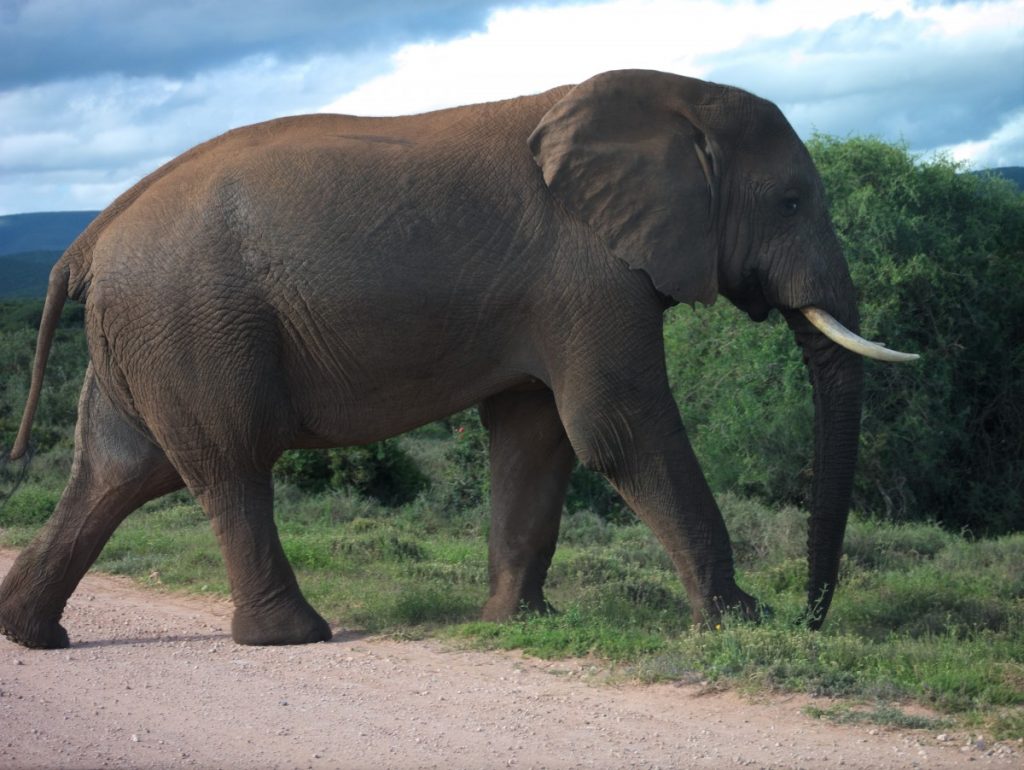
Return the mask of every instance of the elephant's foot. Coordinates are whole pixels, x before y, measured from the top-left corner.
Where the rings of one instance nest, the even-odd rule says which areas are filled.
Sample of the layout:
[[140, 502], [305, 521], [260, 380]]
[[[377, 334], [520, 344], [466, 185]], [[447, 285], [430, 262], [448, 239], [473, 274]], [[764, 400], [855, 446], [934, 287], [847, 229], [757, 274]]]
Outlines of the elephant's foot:
[[541, 594], [537, 596], [525, 597], [518, 595], [508, 595], [496, 594], [491, 596], [484, 606], [482, 613], [483, 621], [498, 622], [506, 621], [525, 613], [547, 614], [554, 613], [554, 609]]
[[29, 648], [40, 649], [58, 649], [67, 648], [71, 645], [67, 632], [58, 622], [42, 620], [31, 616], [24, 612], [17, 612], [4, 606], [0, 605], [0, 634], [14, 642]]
[[731, 591], [718, 594], [700, 604], [695, 606], [693, 612], [693, 624], [714, 628], [719, 625], [724, 614], [736, 614], [745, 620], [759, 623], [771, 616], [772, 612], [770, 608], [735, 586]]
[[332, 632], [327, 622], [302, 599], [279, 607], [254, 611], [236, 609], [232, 621], [232, 637], [237, 644], [257, 646], [306, 644], [331, 640]]

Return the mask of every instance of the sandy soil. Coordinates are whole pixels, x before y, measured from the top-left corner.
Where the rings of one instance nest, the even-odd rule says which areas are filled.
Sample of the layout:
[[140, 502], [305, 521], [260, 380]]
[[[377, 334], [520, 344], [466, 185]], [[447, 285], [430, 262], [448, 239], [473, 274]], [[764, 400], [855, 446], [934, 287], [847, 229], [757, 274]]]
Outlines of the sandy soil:
[[[64, 617], [74, 645], [67, 651], [32, 651], [0, 638], [0, 768], [506, 768], [931, 768], [1024, 766], [1024, 748], [1017, 743], [988, 745], [962, 733], [939, 735], [831, 725], [803, 715], [806, 698], [778, 698], [754, 703], [730, 693], [706, 694], [699, 685], [612, 685], [586, 661], [543, 662], [513, 654], [452, 651], [435, 642], [402, 642], [342, 633], [329, 643], [284, 649], [235, 646], [228, 635], [229, 603], [143, 590], [120, 578], [92, 574], [82, 582]], [[0, 574], [8, 570], [14, 554], [0, 551]]]

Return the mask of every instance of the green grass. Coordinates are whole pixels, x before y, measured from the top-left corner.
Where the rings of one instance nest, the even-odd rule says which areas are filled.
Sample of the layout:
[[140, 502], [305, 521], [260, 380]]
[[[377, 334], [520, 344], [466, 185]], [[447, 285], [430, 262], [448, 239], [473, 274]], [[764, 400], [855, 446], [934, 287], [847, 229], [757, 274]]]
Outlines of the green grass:
[[[805, 583], [805, 513], [790, 507], [775, 509], [727, 494], [720, 499], [734, 541], [741, 585], [775, 608], [774, 618], [760, 627], [728, 618], [717, 632], [692, 631], [686, 597], [665, 553], [648, 529], [634, 522], [612, 524], [587, 510], [566, 516], [548, 582], [548, 597], [561, 612], [495, 624], [476, 619], [487, 594], [486, 511], [484, 507], [453, 508], [451, 490], [436, 473], [431, 487], [413, 502], [394, 509], [346, 491], [308, 495], [286, 485], [278, 486], [277, 513], [282, 542], [309, 600], [336, 627], [411, 637], [433, 635], [480, 648], [519, 649], [540, 657], [595, 656], [617, 675], [645, 682], [684, 680], [757, 691], [798, 692], [841, 699], [813, 715], [838, 721], [865, 721], [909, 728], [957, 725], [1008, 739], [1024, 735], [1024, 533], [990, 540], [969, 540], [929, 524], [890, 525], [855, 518], [851, 523], [842, 570], [843, 582], [824, 630], [815, 634], [798, 626]], [[204, 514], [185, 493], [176, 493], [133, 514], [115, 533], [95, 567], [176, 591], [228, 593], [220, 552]], [[28, 541], [55, 502], [68, 464], [55, 455], [39, 457], [28, 478], [0, 513], [0, 544], [18, 546]], [[438, 439], [417, 435], [407, 446], [442, 471]], [[919, 717], [905, 711], [907, 703], [928, 707], [934, 715]]]

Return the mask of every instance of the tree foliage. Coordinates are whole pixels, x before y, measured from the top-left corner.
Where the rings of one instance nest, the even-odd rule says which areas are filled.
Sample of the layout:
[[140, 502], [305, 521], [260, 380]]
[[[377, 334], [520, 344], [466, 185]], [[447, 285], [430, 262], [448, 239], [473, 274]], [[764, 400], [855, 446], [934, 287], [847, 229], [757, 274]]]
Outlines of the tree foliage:
[[277, 462], [274, 469], [274, 476], [310, 492], [322, 492], [329, 488], [340, 489], [349, 488], [365, 496], [372, 497], [385, 505], [394, 506], [409, 502], [428, 485], [428, 479], [420, 470], [413, 459], [404, 451], [394, 438], [365, 445], [334, 448], [326, 450], [299, 449], [285, 452]]
[[[38, 451], [58, 446], [71, 447], [79, 393], [87, 362], [87, 349], [83, 330], [84, 307], [70, 302], [64, 309], [49, 360], [39, 409], [33, 423], [33, 444]], [[0, 449], [11, 446], [21, 419], [28, 391], [29, 378], [35, 353], [37, 331], [42, 313], [42, 302], [35, 300], [2, 300], [0, 304]]]

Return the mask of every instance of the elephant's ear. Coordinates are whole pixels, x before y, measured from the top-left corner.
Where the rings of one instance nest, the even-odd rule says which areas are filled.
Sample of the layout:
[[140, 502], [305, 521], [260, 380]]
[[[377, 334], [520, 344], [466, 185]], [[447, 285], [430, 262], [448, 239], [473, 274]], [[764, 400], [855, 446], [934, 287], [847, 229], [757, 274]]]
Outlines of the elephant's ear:
[[528, 141], [549, 188], [566, 208], [600, 234], [611, 251], [633, 268], [646, 271], [657, 289], [679, 302], [713, 304], [717, 294], [717, 241], [713, 230], [720, 163], [715, 146], [698, 119], [700, 105], [711, 97], [712, 84], [663, 73], [631, 70], [603, 73], [575, 87], [546, 113]]

